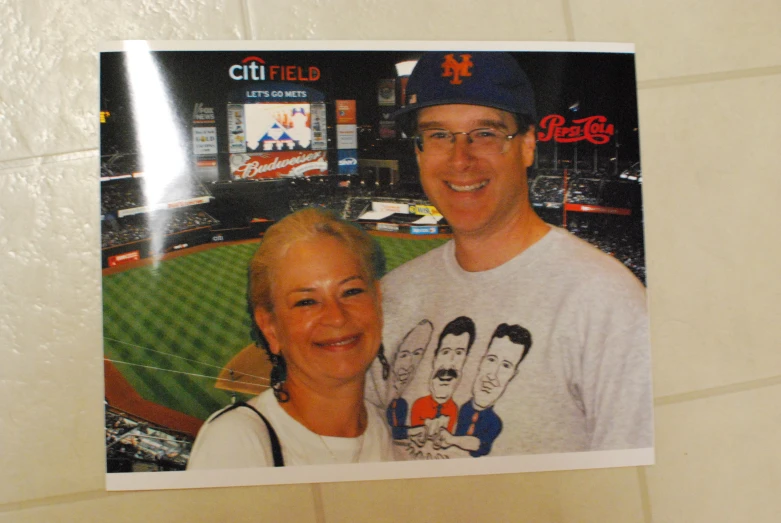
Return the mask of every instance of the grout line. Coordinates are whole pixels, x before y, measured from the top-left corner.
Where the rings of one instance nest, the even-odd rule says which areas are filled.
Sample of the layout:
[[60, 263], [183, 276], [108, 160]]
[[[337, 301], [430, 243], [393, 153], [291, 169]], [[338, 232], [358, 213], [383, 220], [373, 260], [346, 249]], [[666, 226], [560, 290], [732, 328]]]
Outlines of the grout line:
[[734, 384], [716, 387], [695, 391], [659, 397], [655, 398], [654, 403], [655, 406], [661, 406], [708, 398], [758, 389], [781, 385], [781, 375], [773, 377], [755, 380]]
[[326, 523], [326, 518], [324, 510], [324, 505], [323, 501], [322, 494], [321, 484], [317, 483], [312, 483], [311, 487], [313, 498], [316, 522], [317, 523]]
[[249, 0], [243, 0], [242, 5], [244, 28], [246, 33], [244, 37], [245, 39], [254, 40], [255, 36], [250, 15]]
[[104, 499], [112, 495], [108, 492], [104, 490], [95, 490], [91, 491], [86, 491], [78, 493], [60, 495], [15, 502], [0, 504], [0, 514], [53, 506], [72, 503], [96, 500]]
[[32, 167], [46, 164], [70, 161], [86, 158], [98, 157], [99, 153], [98, 149], [84, 149], [86, 150], [75, 151], [64, 153], [57, 153], [45, 155], [13, 159], [0, 161], [0, 171], [5, 171]]
[[674, 77], [657, 79], [639, 81], [637, 85], [639, 89], [653, 89], [712, 82], [777, 75], [781, 74], [781, 66], [764, 67], [738, 70]]
[[570, 4], [569, 0], [562, 0], [563, 17], [564, 17], [567, 39], [569, 41], [575, 41], [574, 23], [572, 17], [572, 13]]
[[644, 519], [644, 523], [653, 523], [652, 508], [646, 474], [646, 467], [637, 467], [638, 480], [640, 489], [641, 505]]

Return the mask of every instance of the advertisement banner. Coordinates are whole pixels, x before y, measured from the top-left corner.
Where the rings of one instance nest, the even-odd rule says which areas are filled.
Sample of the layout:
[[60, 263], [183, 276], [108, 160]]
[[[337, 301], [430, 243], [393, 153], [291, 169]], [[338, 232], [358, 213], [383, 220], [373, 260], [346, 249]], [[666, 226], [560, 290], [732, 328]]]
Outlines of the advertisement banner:
[[358, 149], [357, 134], [357, 126], [354, 124], [347, 124], [343, 125], [337, 125], [337, 149]]
[[194, 105], [193, 114], [193, 124], [215, 124], [215, 113], [213, 107], [209, 107], [204, 104], [199, 102]]
[[394, 108], [390, 107], [379, 107], [379, 119], [378, 134], [380, 139], [395, 139], [397, 136], [396, 123], [393, 119]]
[[[310, 65], [292, 64], [286, 61], [279, 62], [270, 60], [262, 54], [247, 56], [228, 68], [228, 75], [232, 81], [277, 82], [316, 82], [321, 79], [322, 71], [316, 66]], [[262, 90], [258, 96], [283, 97], [286, 93], [266, 90]]]
[[231, 155], [231, 171], [234, 179], [255, 179], [310, 176], [327, 174], [327, 162], [325, 152], [321, 151], [302, 151], [300, 152], [280, 152], [265, 154], [253, 154]]
[[209, 203], [211, 196], [201, 196], [199, 197], [189, 198], [167, 202], [161, 202], [149, 205], [117, 210], [117, 217], [122, 218], [135, 215], [148, 213], [160, 210], [181, 208], [194, 206]]
[[397, 134], [394, 121], [387, 121], [383, 120], [379, 122], [379, 137], [382, 139], [393, 139], [397, 137]]
[[373, 201], [371, 205], [372, 211], [377, 212], [385, 212], [392, 213], [409, 214], [410, 205], [408, 204], [393, 202], [381, 202]]
[[567, 211], [591, 213], [607, 214], [627, 216], [631, 215], [631, 209], [625, 208], [608, 207], [595, 205], [589, 205], [568, 203], [564, 205]]
[[113, 267], [124, 264], [134, 262], [140, 260], [140, 253], [137, 249], [126, 253], [115, 255], [109, 257], [108, 262], [109, 267]]
[[383, 106], [396, 106], [395, 87], [395, 79], [381, 79], [378, 83], [378, 105]]
[[357, 124], [356, 107], [356, 100], [336, 100], [335, 104], [336, 106], [336, 124]]
[[208, 155], [217, 155], [217, 131], [216, 127], [196, 127], [192, 129], [193, 135], [193, 154], [197, 156]]
[[378, 231], [389, 232], [397, 232], [401, 229], [400, 228], [398, 224], [391, 224], [379, 222], [376, 225], [376, 230]]
[[311, 105], [310, 110], [312, 134], [312, 150], [327, 150], [327, 135], [326, 112], [326, 107], [324, 103], [316, 103]]
[[232, 104], [227, 106], [227, 115], [229, 142], [229, 152], [234, 153], [241, 153], [246, 152], [245, 118], [244, 117], [243, 105], [236, 104]]
[[357, 149], [338, 149], [338, 174], [348, 175], [358, 174], [358, 153]]
[[422, 235], [437, 234], [439, 229], [438, 226], [410, 226], [410, 233], [414, 235]]
[[409, 212], [416, 215], [429, 216], [441, 217], [441, 215], [437, 209], [432, 205], [423, 205], [419, 204], [417, 205], [411, 205], [409, 208]]
[[566, 117], [556, 114], [550, 114], [541, 119], [538, 134], [538, 141], [545, 142], [553, 140], [559, 143], [572, 143], [582, 141], [586, 141], [596, 145], [607, 144], [615, 132], [615, 125], [608, 122], [607, 117], [600, 115], [596, 115], [572, 120], [570, 125], [566, 125]]

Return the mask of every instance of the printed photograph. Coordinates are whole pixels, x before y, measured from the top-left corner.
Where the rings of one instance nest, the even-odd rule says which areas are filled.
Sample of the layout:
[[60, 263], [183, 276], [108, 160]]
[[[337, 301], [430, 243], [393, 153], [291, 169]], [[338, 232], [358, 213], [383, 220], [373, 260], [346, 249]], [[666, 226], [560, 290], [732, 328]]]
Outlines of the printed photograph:
[[100, 189], [107, 489], [125, 490], [426, 477], [646, 465], [653, 463], [653, 417], [635, 59], [631, 44], [438, 42], [134, 42], [104, 44], [100, 54]]

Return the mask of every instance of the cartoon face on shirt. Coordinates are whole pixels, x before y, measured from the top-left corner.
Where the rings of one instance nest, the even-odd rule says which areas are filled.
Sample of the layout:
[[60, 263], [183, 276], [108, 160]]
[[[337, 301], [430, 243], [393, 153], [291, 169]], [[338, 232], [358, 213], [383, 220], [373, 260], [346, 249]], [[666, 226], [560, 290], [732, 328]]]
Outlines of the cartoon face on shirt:
[[480, 362], [473, 386], [473, 402], [479, 408], [484, 409], [494, 405], [504, 392], [509, 383], [517, 373], [520, 362], [524, 353], [524, 346], [512, 342], [508, 336], [503, 338], [493, 338], [487, 351]]
[[401, 395], [407, 385], [414, 377], [418, 367], [424, 355], [432, 335], [433, 327], [432, 323], [427, 320], [423, 320], [414, 327], [405, 337], [400, 344], [394, 356], [392, 365], [393, 379], [393, 385], [397, 396]]
[[442, 338], [438, 351], [434, 358], [432, 374], [430, 382], [430, 390], [434, 399], [439, 403], [443, 403], [451, 398], [462, 376], [462, 371], [469, 349], [470, 337], [468, 333], [463, 333], [458, 335], [448, 334]]

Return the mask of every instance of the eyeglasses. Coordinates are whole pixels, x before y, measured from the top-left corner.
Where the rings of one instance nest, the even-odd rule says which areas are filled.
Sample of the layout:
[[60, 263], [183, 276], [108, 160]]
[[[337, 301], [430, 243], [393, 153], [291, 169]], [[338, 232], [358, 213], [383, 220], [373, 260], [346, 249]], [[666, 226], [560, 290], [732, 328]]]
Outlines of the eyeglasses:
[[453, 132], [443, 129], [427, 129], [421, 132], [414, 137], [418, 150], [427, 154], [438, 155], [443, 155], [451, 153], [455, 147], [456, 135], [465, 134], [471, 153], [477, 155], [493, 155], [506, 153], [506, 146], [509, 141], [520, 134], [520, 130], [513, 134], [507, 135], [501, 133], [495, 129], [489, 128], [479, 128], [466, 132]]

